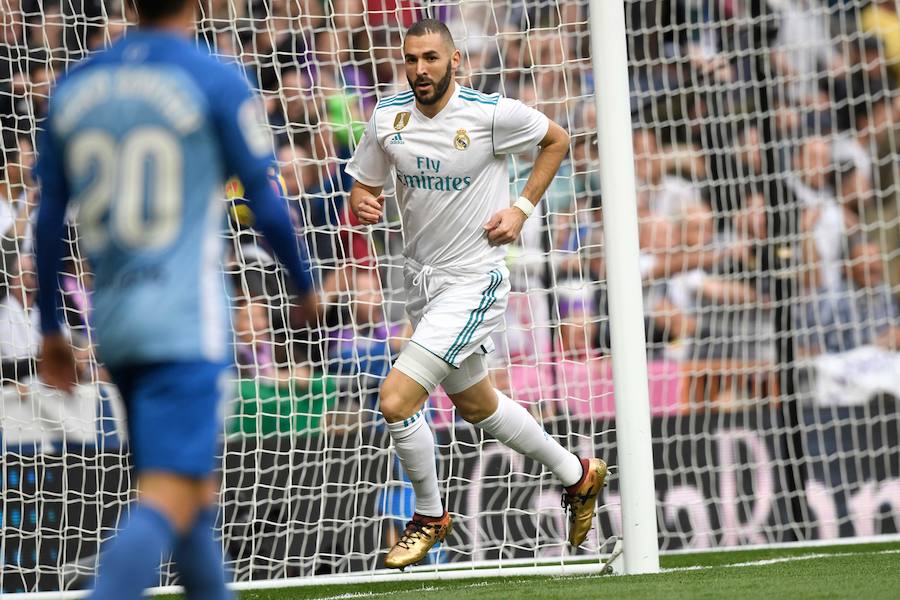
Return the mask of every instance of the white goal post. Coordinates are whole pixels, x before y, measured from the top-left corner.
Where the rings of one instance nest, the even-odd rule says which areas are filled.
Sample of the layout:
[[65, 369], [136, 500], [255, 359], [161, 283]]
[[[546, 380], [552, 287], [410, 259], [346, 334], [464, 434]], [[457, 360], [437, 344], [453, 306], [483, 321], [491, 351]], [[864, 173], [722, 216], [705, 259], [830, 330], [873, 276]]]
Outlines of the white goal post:
[[[227, 408], [217, 529], [237, 588], [381, 580], [383, 556], [412, 512], [412, 488], [400, 469], [378, 409], [377, 387], [404, 341], [402, 229], [397, 204], [389, 192], [385, 222], [370, 228], [359, 227], [347, 213], [347, 162], [377, 101], [407, 88], [400, 51], [404, 28], [426, 14], [447, 22], [464, 57], [457, 81], [486, 93], [500, 92], [543, 111], [571, 134], [570, 153], [507, 260], [513, 289], [491, 361], [492, 382], [530, 410], [549, 433], [578, 454], [603, 456], [612, 467], [592, 531], [582, 548], [569, 549], [557, 482], [537, 464], [507, 450], [458, 417], [444, 393], [430, 397], [426, 417], [436, 436], [439, 481], [445, 504], [455, 517], [454, 533], [410, 575], [432, 578], [517, 574], [600, 572], [618, 540], [625, 546], [619, 572], [648, 573], [659, 569], [659, 553], [881, 539], [900, 532], [900, 166], [900, 44], [889, 31], [900, 30], [900, 2], [660, 0], [199, 0], [198, 43], [243, 69], [265, 100], [281, 179], [273, 176], [311, 253], [328, 310], [322, 322], [305, 326], [289, 300], [282, 273], [252, 230], [237, 181], [224, 191], [231, 208], [224, 275], [231, 291], [236, 369], [233, 400]], [[96, 569], [98, 553], [128, 513], [132, 497], [122, 407], [91, 345], [91, 265], [81, 255], [77, 221], [68, 231], [70, 253], [62, 275], [66, 321], [78, 350], [82, 384], [69, 399], [38, 382], [31, 225], [40, 200], [30, 170], [52, 80], [128, 31], [125, 0], [2, 0], [0, 4], [0, 539], [0, 592], [82, 596]], [[510, 158], [510, 197], [517, 198], [533, 166], [532, 154]], [[159, 587], [178, 585], [173, 564], [163, 561]]]
[[591, 0], [589, 10], [594, 78], [603, 84], [595, 87], [601, 181], [601, 185], [615, 201], [604, 204], [603, 223], [609, 292], [609, 307], [614, 386], [616, 391], [616, 415], [619, 475], [622, 503], [623, 558], [625, 574], [653, 573], [659, 570], [653, 457], [644, 329], [644, 312], [639, 262], [640, 258], [631, 128], [631, 114], [624, 12], [624, 1]]

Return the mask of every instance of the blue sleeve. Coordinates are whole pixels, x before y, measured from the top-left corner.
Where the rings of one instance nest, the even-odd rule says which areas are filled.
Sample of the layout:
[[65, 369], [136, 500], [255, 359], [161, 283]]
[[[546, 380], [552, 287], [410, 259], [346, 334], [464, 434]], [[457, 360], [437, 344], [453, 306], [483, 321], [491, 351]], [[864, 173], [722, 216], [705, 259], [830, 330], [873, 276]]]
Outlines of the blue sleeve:
[[69, 191], [65, 176], [62, 153], [58, 143], [50, 129], [51, 118], [46, 118], [44, 129], [38, 134], [38, 159], [36, 169], [36, 174], [40, 187], [40, 198], [35, 233], [35, 258], [38, 284], [37, 299], [40, 314], [41, 328], [44, 334], [57, 332], [62, 328], [59, 319], [60, 301], [59, 280], [58, 275], [66, 247], [64, 238], [66, 209], [69, 201]]
[[294, 232], [292, 223], [286, 207], [270, 184], [267, 171], [274, 163], [271, 146], [271, 135], [268, 128], [262, 102], [233, 69], [223, 66], [221, 78], [212, 95], [213, 109], [229, 175], [236, 175], [243, 185], [247, 202], [254, 215], [255, 228], [264, 235], [278, 258], [287, 269], [301, 295], [311, 291], [313, 284], [308, 258]]

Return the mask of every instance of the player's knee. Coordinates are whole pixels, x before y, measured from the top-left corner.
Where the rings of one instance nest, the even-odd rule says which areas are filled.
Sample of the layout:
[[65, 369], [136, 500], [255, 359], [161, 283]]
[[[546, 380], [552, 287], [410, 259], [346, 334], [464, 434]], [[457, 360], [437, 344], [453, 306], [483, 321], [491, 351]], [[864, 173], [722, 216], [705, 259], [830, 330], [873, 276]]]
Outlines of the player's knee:
[[184, 533], [190, 529], [200, 509], [209, 504], [203, 483], [189, 478], [167, 473], [149, 473], [141, 476], [139, 486], [141, 493], [141, 501], [151, 506], [162, 513], [178, 533]]
[[380, 402], [382, 414], [389, 423], [401, 421], [410, 417], [418, 411], [428, 396], [447, 376], [452, 369], [449, 364], [417, 344], [409, 344], [399, 356], [381, 388]]
[[381, 412], [387, 422], [390, 423], [397, 422], [410, 417], [415, 411], [405, 397], [400, 388], [396, 383], [388, 379], [382, 384], [380, 392], [380, 406]]

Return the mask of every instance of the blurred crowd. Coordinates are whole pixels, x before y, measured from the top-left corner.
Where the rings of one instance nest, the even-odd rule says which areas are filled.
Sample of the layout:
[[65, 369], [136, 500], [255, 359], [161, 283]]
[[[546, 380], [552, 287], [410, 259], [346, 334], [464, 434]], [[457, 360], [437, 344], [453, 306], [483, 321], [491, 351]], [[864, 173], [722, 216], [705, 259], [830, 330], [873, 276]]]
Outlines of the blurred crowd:
[[[900, 7], [896, 1], [786, 0], [642, 0], [626, 6], [642, 274], [649, 358], [700, 364], [747, 364], [770, 370], [777, 357], [774, 338], [791, 329], [797, 358], [835, 354], [873, 345], [895, 353], [900, 345], [897, 307], [900, 296], [900, 178], [895, 159], [900, 130]], [[352, 182], [343, 170], [379, 97], [407, 89], [400, 48], [402, 30], [428, 12], [448, 23], [463, 53], [460, 81], [485, 92], [500, 92], [539, 109], [571, 132], [573, 149], [509, 259], [514, 285], [506, 329], [498, 335], [498, 377], [506, 365], [592, 360], [609, 354], [610, 340], [601, 219], [603, 202], [621, 201], [599, 185], [595, 91], [603, 88], [591, 61], [586, 2], [355, 0], [202, 0], [197, 43], [243, 68], [265, 98], [280, 174], [272, 174], [312, 255], [327, 309], [315, 326], [302, 325], [270, 255], [249, 228], [253, 218], [241, 209], [239, 183], [232, 183], [231, 251], [225, 268], [234, 298], [235, 352], [243, 379], [268, 378], [274, 386], [300, 386], [325, 372], [362, 405], [373, 409], [378, 386], [407, 335], [398, 280], [402, 235], [396, 203], [389, 204], [387, 222], [368, 233], [356, 224], [345, 203]], [[120, 0], [59, 1], [7, 0], [0, 4], [0, 120], [3, 136], [0, 164], [0, 231], [4, 264], [0, 308], [0, 354], [4, 384], [31, 375], [38, 342], [34, 315], [30, 224], [39, 201], [29, 172], [34, 162], [34, 135], [46, 113], [49, 87], [70, 65], [126, 34], [129, 16]], [[103, 377], [92, 358], [88, 312], [91, 268], [79, 254], [75, 228], [65, 275], [68, 324], [88, 375]], [[521, 155], [510, 161], [511, 195], [525, 183], [534, 155]], [[774, 321], [779, 303], [789, 306], [789, 323]], [[787, 295], [776, 290], [779, 278], [796, 282]]]

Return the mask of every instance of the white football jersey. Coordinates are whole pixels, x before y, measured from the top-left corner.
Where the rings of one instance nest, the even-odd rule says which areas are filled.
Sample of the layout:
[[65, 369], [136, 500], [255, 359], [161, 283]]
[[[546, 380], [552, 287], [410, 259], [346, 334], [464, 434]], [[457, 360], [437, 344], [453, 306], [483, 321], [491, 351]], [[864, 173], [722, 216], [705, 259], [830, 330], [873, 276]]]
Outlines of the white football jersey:
[[393, 171], [405, 236], [405, 256], [422, 265], [456, 270], [473, 268], [483, 270], [504, 261], [506, 247], [490, 247], [483, 226], [497, 211], [510, 206], [507, 156], [534, 148], [545, 136], [549, 127], [549, 118], [518, 101], [495, 94], [489, 95], [456, 84], [451, 99], [435, 118], [428, 118], [417, 109], [412, 91], [385, 98], [377, 106], [347, 170], [354, 179], [369, 186], [383, 186]]

